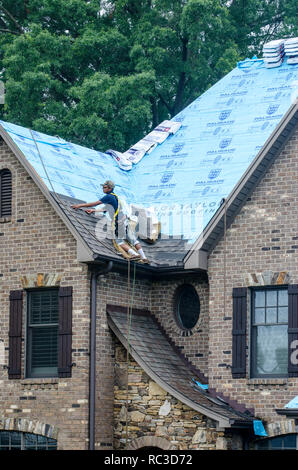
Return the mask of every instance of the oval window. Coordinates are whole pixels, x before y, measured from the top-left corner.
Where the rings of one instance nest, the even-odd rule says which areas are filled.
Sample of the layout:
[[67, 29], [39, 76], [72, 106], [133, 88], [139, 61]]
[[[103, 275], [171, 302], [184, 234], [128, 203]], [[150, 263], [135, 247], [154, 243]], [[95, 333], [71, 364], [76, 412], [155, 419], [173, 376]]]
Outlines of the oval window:
[[200, 302], [199, 297], [194, 287], [190, 285], [183, 285], [178, 288], [176, 294], [175, 308], [176, 318], [179, 325], [181, 327], [184, 329], [189, 329], [193, 328], [196, 324], [198, 320], [200, 313]]

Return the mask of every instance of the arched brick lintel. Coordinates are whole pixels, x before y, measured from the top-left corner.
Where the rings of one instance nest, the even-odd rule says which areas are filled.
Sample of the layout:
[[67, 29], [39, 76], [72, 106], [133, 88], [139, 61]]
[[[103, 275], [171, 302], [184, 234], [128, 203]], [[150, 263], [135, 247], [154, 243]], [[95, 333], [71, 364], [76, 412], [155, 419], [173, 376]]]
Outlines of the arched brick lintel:
[[57, 440], [58, 434], [58, 428], [52, 425], [40, 422], [41, 421], [19, 418], [6, 418], [0, 416], [0, 430], [13, 431], [17, 431], [31, 433], [40, 435]]
[[136, 450], [140, 449], [144, 447], [157, 447], [163, 450], [176, 450], [176, 446], [166, 439], [161, 437], [151, 436], [146, 436], [138, 438], [137, 438], [133, 440], [128, 444], [127, 449], [128, 450]]

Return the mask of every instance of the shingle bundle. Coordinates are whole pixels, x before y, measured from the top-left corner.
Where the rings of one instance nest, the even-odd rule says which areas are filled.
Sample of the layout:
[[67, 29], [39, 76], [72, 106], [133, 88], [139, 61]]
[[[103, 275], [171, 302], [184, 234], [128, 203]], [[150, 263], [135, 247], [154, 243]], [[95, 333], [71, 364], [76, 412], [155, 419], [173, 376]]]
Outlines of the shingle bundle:
[[284, 46], [284, 41], [283, 39], [279, 39], [277, 40], [273, 40], [263, 45], [263, 57], [264, 63], [266, 68], [271, 68], [278, 67], [282, 64], [284, 55], [285, 55]]
[[297, 64], [298, 62], [298, 37], [294, 37], [296, 38], [292, 38], [285, 40], [284, 46], [285, 48], [285, 53], [287, 57], [287, 64]]
[[133, 164], [137, 164], [144, 156], [146, 154], [150, 154], [157, 146], [159, 144], [163, 143], [171, 134], [175, 134], [181, 127], [181, 122], [178, 122], [166, 120], [160, 124], [156, 127], [151, 132], [125, 152], [123, 153], [111, 149], [107, 149], [105, 153], [111, 155], [122, 170], [131, 170]]
[[130, 161], [135, 164], [136, 164], [142, 159], [144, 155], [152, 152], [157, 146], [157, 145], [162, 143], [168, 138], [170, 134], [174, 134], [178, 131], [182, 123], [166, 120], [160, 124], [156, 127], [151, 132], [125, 152], [124, 155]]

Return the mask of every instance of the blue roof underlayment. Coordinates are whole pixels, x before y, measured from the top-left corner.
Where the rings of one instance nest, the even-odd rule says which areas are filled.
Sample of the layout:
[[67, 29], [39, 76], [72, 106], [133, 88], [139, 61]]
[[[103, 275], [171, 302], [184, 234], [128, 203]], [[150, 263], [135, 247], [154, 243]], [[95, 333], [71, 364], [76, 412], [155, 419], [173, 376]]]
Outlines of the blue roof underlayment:
[[2, 125], [51, 191], [54, 187], [55, 192], [90, 202], [99, 199], [102, 194], [100, 184], [107, 179], [113, 179], [117, 185], [115, 191], [130, 204], [134, 203], [146, 207], [154, 207], [162, 223], [162, 233], [180, 236], [194, 240], [210, 220], [218, 208], [222, 199], [227, 197], [264, 144], [297, 96], [298, 82], [298, 65], [288, 65], [285, 61], [280, 67], [267, 69], [262, 60], [254, 58], [243, 62], [171, 120], [181, 122], [180, 129], [160, 144], [129, 171], [122, 170], [110, 155], [67, 142], [57, 137], [52, 137], [34, 131], [34, 135], [50, 180], [50, 184], [44, 169], [30, 130], [13, 124], [0, 121]]

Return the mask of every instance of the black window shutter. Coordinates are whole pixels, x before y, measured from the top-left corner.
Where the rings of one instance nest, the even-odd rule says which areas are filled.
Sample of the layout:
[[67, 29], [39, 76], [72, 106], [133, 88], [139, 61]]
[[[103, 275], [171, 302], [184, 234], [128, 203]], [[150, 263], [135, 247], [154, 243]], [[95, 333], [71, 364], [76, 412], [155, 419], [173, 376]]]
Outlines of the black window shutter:
[[9, 170], [5, 169], [0, 171], [0, 217], [4, 217], [9, 216], [11, 215], [12, 193], [12, 182], [11, 173]]
[[288, 288], [288, 346], [288, 373], [289, 377], [298, 377], [298, 364], [295, 364], [298, 355], [294, 353], [297, 351], [298, 345], [298, 284], [293, 285], [289, 285]]
[[247, 288], [233, 288], [233, 319], [232, 342], [232, 374], [233, 378], [242, 378], [246, 377], [246, 331], [247, 309]]
[[59, 321], [58, 344], [58, 377], [71, 377], [72, 359], [72, 287], [60, 287], [59, 292]]
[[23, 300], [23, 291], [10, 291], [10, 306], [9, 329], [9, 354], [8, 375], [9, 379], [21, 379], [21, 366], [22, 344], [22, 322]]

